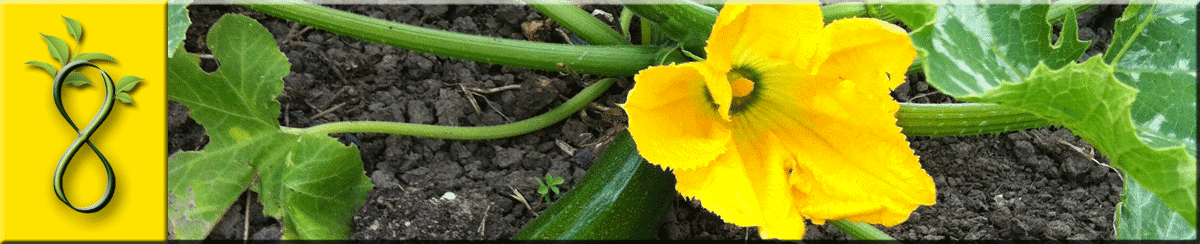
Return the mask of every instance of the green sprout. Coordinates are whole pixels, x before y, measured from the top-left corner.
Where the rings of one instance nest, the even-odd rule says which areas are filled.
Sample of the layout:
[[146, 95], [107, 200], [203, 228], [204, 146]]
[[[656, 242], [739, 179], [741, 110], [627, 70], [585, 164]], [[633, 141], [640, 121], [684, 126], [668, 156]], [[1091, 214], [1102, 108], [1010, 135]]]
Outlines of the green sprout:
[[566, 180], [561, 177], [556, 177], [551, 175], [547, 173], [544, 181], [538, 178], [534, 178], [539, 184], [537, 192], [542, 195], [544, 201], [548, 203], [550, 202], [548, 193], [551, 191], [556, 195], [560, 194], [560, 191], [557, 187], [557, 185], [561, 184]]

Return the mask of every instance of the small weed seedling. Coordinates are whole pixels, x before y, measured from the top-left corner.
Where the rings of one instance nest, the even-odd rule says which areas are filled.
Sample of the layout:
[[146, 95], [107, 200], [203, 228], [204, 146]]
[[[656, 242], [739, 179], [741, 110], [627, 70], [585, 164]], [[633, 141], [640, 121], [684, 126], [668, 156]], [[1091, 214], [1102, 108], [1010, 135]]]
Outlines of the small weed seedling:
[[551, 191], [556, 195], [560, 194], [560, 192], [556, 185], [562, 184], [565, 180], [565, 179], [561, 177], [556, 177], [551, 175], [547, 173], [544, 181], [537, 178], [533, 178], [540, 184], [537, 192], [543, 196], [543, 200], [548, 203], [550, 202], [548, 193]]

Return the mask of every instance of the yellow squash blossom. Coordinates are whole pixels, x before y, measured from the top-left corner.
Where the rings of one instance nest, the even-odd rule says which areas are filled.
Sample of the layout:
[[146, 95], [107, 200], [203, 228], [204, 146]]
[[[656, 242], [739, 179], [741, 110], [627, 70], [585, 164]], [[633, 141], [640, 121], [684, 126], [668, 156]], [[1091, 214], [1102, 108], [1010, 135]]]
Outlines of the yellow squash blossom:
[[678, 181], [676, 188], [684, 196], [694, 198], [725, 221], [742, 226], [758, 226], [762, 238], [801, 239], [806, 218], [817, 224], [840, 219], [893, 226], [904, 221], [917, 206], [935, 204], [935, 189], [931, 178], [922, 168], [893, 117], [899, 106], [888, 93], [902, 82], [916, 53], [903, 28], [875, 19], [854, 18], [839, 20], [825, 26], [818, 5], [728, 5], [721, 9], [706, 48], [708, 60], [648, 68], [635, 76], [636, 83], [623, 106], [629, 118], [629, 129], [642, 154], [649, 162], [672, 169]]

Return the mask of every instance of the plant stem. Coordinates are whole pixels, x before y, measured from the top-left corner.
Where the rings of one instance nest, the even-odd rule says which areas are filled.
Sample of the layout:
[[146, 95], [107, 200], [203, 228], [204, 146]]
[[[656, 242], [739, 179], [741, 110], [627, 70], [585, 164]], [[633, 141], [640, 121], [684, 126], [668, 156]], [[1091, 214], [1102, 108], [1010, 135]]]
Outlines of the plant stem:
[[629, 45], [613, 46], [589, 46], [543, 43], [464, 34], [418, 27], [373, 18], [294, 0], [285, 0], [270, 4], [253, 4], [243, 0], [232, 0], [251, 9], [280, 18], [356, 39], [447, 57], [515, 67], [550, 71], [567, 72], [566, 68], [559, 68], [560, 63], [578, 73], [612, 76], [630, 76], [651, 65], [662, 50], [661, 48]]
[[632, 44], [620, 34], [598, 19], [589, 14], [580, 8], [567, 2], [558, 0], [523, 0], [538, 11], [575, 33], [592, 45], [629, 45]]
[[1046, 18], [1048, 23], [1054, 24], [1057, 22], [1064, 21], [1064, 19], [1068, 13], [1073, 13], [1077, 14], [1087, 10], [1095, 6], [1100, 0], [1059, 0], [1050, 6]]
[[377, 133], [418, 136], [434, 138], [462, 140], [477, 140], [503, 138], [525, 134], [547, 127], [568, 117], [584, 107], [610, 87], [615, 79], [607, 77], [586, 88], [574, 97], [558, 107], [541, 115], [521, 121], [503, 125], [479, 127], [462, 127], [375, 121], [357, 121], [328, 123], [306, 128], [300, 128], [280, 127], [284, 133], [303, 135], [308, 134], [363, 133]]
[[632, 11], [627, 8], [622, 8], [619, 19], [619, 24], [622, 31], [621, 33], [625, 36], [627, 40], [632, 39], [632, 35], [629, 32], [630, 27], [632, 22], [632, 19], [634, 15]]
[[1045, 127], [1052, 124], [1049, 121], [1035, 116], [1029, 113], [995, 104], [929, 104], [901, 103], [900, 110], [896, 113], [897, 125], [903, 128], [902, 133], [908, 136], [928, 136], [932, 137], [989, 134]]
[[694, 53], [702, 54], [717, 16], [717, 11], [713, 8], [685, 0], [670, 0], [660, 4], [625, 4], [625, 8], [629, 9], [646, 21], [654, 22], [662, 33], [681, 44], [686, 49]]
[[895, 241], [895, 239], [871, 225], [867, 224], [845, 220], [834, 220], [829, 222], [840, 230], [856, 240], [872, 240]]
[[848, 2], [846, 3], [834, 4], [821, 7], [821, 10], [823, 17], [825, 23], [830, 23], [835, 20], [853, 17], [864, 17], [875, 18], [890, 22], [894, 22], [898, 21], [898, 18], [888, 11], [884, 10], [881, 5], [875, 4], [868, 4], [861, 2]]

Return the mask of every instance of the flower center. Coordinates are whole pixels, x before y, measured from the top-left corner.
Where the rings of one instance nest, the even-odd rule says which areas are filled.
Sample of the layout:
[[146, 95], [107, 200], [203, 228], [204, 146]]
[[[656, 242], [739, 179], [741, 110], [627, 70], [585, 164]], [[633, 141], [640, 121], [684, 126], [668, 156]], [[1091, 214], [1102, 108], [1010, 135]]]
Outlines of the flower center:
[[731, 114], [736, 114], [741, 112], [748, 106], [754, 103], [757, 99], [757, 92], [761, 89], [758, 89], [763, 77], [757, 71], [750, 67], [746, 66], [735, 66], [726, 74], [727, 78], [730, 82], [733, 97], [730, 108]]

